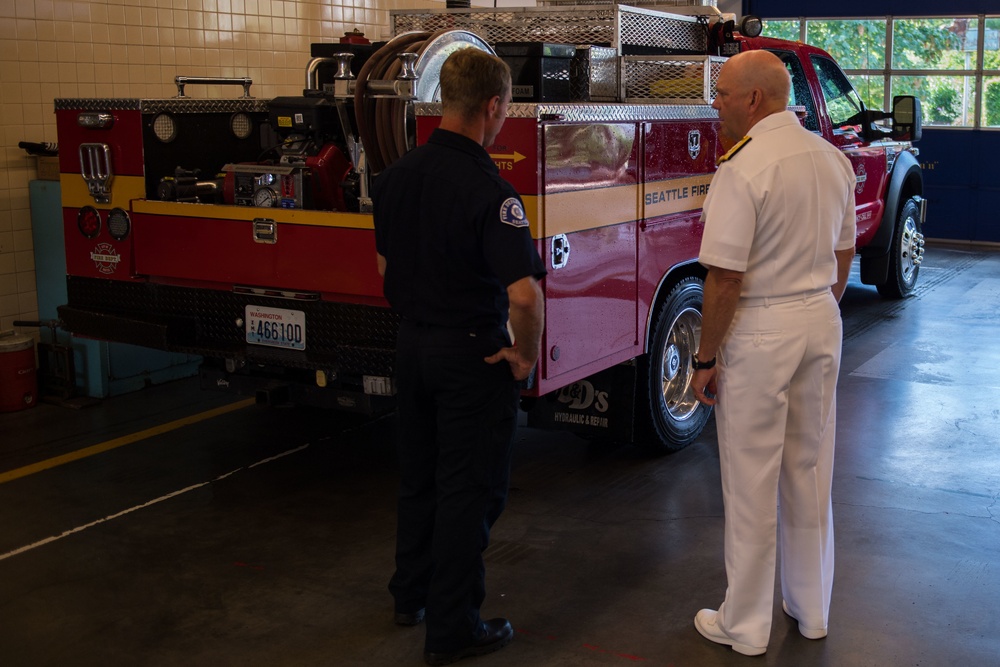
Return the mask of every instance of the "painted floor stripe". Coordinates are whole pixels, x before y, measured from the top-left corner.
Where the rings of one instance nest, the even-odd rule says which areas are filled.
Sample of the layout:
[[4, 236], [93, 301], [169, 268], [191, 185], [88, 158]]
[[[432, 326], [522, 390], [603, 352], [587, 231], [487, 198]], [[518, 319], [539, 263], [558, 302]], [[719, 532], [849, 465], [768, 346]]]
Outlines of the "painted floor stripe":
[[179, 496], [191, 491], [204, 487], [229, 477], [243, 470], [248, 470], [263, 464], [272, 462], [305, 449], [311, 445], [308, 443], [273, 456], [268, 457], [250, 465], [241, 467], [220, 475], [209, 481], [196, 484], [164, 495], [144, 503], [80, 526], [69, 529], [57, 535], [51, 536], [0, 555], [0, 561], [2, 561], [88, 529], [124, 516], [131, 513]]
[[6, 472], [0, 473], [0, 484], [20, 478], [133, 443], [230, 412], [255, 404], [255, 399], [250, 398], [193, 415], [101, 443]]

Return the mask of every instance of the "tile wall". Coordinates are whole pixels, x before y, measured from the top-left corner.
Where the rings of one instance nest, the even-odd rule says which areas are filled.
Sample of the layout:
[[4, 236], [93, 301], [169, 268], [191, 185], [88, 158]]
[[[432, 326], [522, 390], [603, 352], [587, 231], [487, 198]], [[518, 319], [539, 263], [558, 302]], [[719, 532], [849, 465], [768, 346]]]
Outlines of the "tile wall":
[[[373, 40], [388, 37], [388, 11], [394, 8], [443, 7], [443, 2], [429, 0], [0, 0], [0, 227], [0, 331], [10, 330], [14, 320], [39, 320], [29, 202], [29, 181], [36, 178], [36, 160], [17, 147], [18, 141], [57, 142], [53, 101], [57, 97], [174, 97], [174, 76], [249, 77], [255, 82], [250, 93], [259, 98], [300, 94], [311, 43], [337, 41], [344, 32], [357, 27]], [[199, 97], [232, 96], [232, 89], [205, 87], [202, 92], [185, 91]], [[37, 336], [37, 330], [23, 329], [27, 333]]]

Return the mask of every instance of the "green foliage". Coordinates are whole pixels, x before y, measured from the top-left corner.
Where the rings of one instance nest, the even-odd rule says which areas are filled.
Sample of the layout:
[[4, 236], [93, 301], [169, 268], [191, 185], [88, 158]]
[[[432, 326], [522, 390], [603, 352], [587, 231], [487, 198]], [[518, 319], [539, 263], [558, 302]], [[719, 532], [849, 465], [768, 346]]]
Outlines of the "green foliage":
[[879, 69], [884, 67], [886, 42], [886, 22], [882, 20], [840, 20], [836, 21], [807, 21], [807, 34], [806, 41], [827, 51], [836, 59], [843, 69]]
[[[956, 58], [960, 59], [967, 32], [976, 30], [978, 21], [974, 19], [899, 19], [894, 22], [892, 65], [894, 69], [947, 69], [953, 66], [962, 66], [953, 63]], [[953, 62], [942, 62], [949, 59]]]
[[[914, 95], [921, 99], [925, 123], [936, 125], [972, 126], [975, 106], [975, 77], [955, 74], [956, 70], [973, 70], [977, 69], [976, 34], [981, 21], [977, 18], [898, 18], [893, 21], [891, 67], [894, 72], [889, 95]], [[851, 74], [849, 78], [868, 108], [881, 109], [886, 106], [886, 83], [881, 72], [886, 67], [886, 20], [848, 19], [844, 20], [806, 20], [806, 42], [829, 51], [844, 70], [868, 70], [869, 74]], [[997, 42], [989, 36], [1000, 29], [1000, 18], [986, 18], [987, 37], [982, 66], [988, 76], [983, 80], [983, 126], [1000, 127], [1000, 79], [993, 75], [1000, 72], [1000, 50], [990, 47]], [[800, 24], [799, 20], [765, 21], [764, 35], [785, 39], [798, 40]], [[905, 75], [907, 70], [929, 70], [933, 74]]]
[[929, 98], [924, 99], [924, 113], [928, 122], [934, 124], [952, 125], [961, 117], [961, 94], [953, 89], [938, 87], [931, 91]]
[[884, 80], [881, 76], [865, 75], [848, 75], [849, 79], [868, 109], [881, 109], [883, 105], [885, 86]]
[[794, 41], [798, 41], [800, 37], [800, 25], [799, 21], [779, 21], [765, 20], [762, 34], [768, 37]]
[[992, 80], [986, 84], [984, 92], [984, 125], [994, 127], [1000, 126], [1000, 80]]
[[892, 78], [892, 95], [912, 95], [921, 100], [924, 123], [930, 125], [963, 126], [972, 124], [971, 106], [963, 106], [963, 77], [947, 76], [897, 76]]

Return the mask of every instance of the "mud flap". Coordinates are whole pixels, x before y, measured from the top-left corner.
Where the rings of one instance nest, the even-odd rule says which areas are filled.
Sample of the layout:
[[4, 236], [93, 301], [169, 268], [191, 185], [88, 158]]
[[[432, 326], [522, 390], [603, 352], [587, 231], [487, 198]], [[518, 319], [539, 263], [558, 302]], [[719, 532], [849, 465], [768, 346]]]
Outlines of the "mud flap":
[[534, 428], [557, 430], [566, 430], [589, 439], [605, 439], [629, 443], [633, 442], [635, 434], [635, 400], [637, 373], [635, 361], [617, 365], [538, 398], [527, 413], [527, 426]]

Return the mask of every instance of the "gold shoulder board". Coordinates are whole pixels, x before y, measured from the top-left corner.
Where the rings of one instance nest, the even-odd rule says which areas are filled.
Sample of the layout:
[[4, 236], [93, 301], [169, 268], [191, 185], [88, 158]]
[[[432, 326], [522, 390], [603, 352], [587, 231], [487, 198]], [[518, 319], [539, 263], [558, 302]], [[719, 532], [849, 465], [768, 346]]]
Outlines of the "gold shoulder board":
[[732, 159], [743, 147], [751, 141], [751, 137], [746, 136], [735, 144], [729, 151], [719, 158], [717, 159], [716, 164], [718, 166], [727, 161]]

